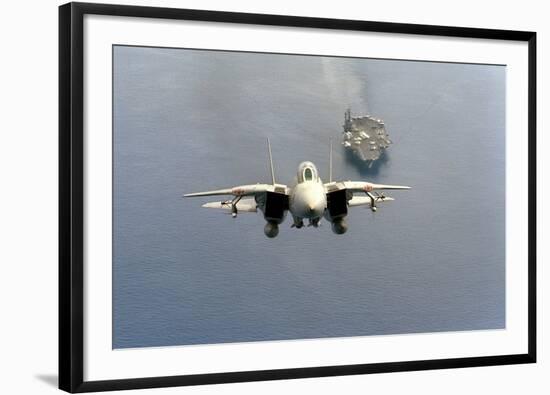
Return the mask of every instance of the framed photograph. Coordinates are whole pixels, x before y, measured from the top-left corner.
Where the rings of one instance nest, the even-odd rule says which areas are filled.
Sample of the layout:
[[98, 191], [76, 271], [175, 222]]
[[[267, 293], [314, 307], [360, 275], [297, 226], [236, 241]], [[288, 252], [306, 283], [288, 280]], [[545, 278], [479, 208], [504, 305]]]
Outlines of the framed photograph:
[[59, 226], [59, 387], [70, 392], [82, 392], [527, 363], [536, 362], [536, 142], [536, 33], [529, 32], [101, 4], [69, 3], [59, 8], [60, 209]]

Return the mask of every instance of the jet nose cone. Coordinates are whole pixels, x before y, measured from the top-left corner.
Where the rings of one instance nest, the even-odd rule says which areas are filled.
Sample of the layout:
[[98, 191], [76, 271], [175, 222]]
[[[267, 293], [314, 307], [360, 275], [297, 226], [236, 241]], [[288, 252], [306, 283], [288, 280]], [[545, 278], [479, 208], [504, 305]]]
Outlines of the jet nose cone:
[[307, 216], [305, 217], [311, 218], [315, 218], [321, 216], [323, 213], [323, 207], [321, 203], [322, 202], [307, 202], [305, 209], [306, 207]]

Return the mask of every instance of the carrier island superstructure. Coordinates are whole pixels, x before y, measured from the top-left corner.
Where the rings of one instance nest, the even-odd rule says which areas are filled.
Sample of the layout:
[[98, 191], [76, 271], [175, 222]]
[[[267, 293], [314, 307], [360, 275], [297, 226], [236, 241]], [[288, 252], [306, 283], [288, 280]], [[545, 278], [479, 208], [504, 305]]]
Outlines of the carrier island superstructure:
[[345, 113], [345, 121], [343, 127], [343, 139], [342, 143], [346, 149], [350, 150], [361, 160], [367, 162], [369, 166], [380, 157], [384, 150], [392, 143], [387, 134], [384, 123], [382, 120], [373, 117], [369, 115], [364, 116], [352, 117], [350, 109], [347, 109]]

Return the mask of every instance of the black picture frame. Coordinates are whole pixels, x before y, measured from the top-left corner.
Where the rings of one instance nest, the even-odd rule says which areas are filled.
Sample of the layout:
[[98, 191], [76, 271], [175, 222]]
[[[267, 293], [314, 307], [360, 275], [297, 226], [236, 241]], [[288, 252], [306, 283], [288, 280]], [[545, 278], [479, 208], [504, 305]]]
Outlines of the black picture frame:
[[[69, 3], [59, 7], [59, 388], [69, 392], [84, 392], [270, 380], [391, 372], [529, 363], [536, 362], [536, 33], [532, 32], [362, 21], [198, 10], [83, 3]], [[83, 260], [83, 234], [84, 230], [83, 207], [84, 164], [83, 107], [83, 17], [87, 14], [215, 22], [362, 31], [501, 40], [523, 41], [528, 43], [528, 226], [528, 302], [528, 353], [522, 354], [365, 364], [219, 373], [93, 381], [84, 381], [83, 319], [84, 315], [83, 287], [84, 283]]]

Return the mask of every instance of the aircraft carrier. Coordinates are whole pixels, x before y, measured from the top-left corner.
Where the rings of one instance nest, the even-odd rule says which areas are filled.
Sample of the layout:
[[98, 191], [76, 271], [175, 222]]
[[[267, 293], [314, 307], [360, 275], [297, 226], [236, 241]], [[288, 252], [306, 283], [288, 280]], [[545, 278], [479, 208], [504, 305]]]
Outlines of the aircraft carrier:
[[384, 123], [382, 120], [373, 117], [369, 115], [356, 117], [352, 117], [350, 109], [347, 109], [345, 113], [345, 121], [343, 127], [343, 140], [342, 144], [348, 149], [352, 151], [357, 157], [363, 161], [368, 162], [369, 166], [380, 157], [383, 151], [392, 143], [387, 134]]

